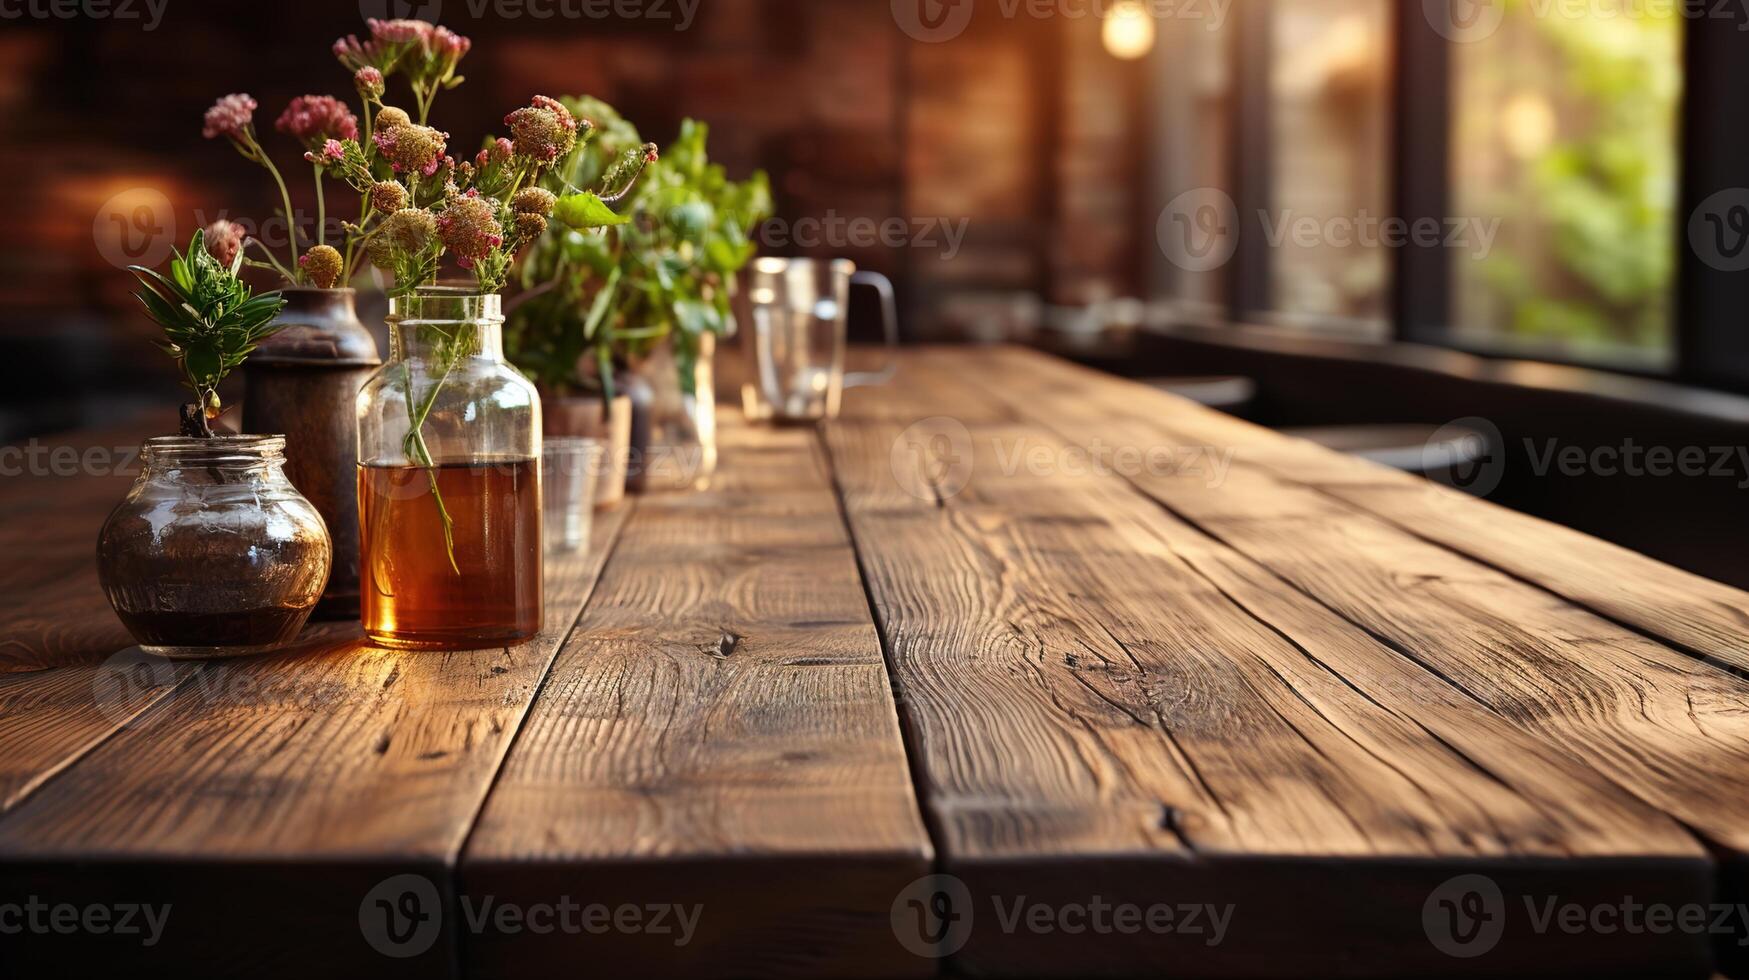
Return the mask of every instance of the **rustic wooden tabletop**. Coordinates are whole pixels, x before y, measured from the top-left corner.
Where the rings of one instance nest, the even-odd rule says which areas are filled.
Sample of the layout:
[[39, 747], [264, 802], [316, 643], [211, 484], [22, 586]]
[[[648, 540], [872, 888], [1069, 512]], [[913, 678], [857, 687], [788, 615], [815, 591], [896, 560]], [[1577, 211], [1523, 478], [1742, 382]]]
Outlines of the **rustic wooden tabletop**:
[[98, 593], [91, 554], [97, 527], [130, 480], [121, 458], [140, 432], [84, 433], [0, 487], [0, 975], [444, 976], [655, 975], [734, 976], [1221, 976], [1745, 973], [1749, 764], [1749, 596], [1597, 540], [1064, 363], [1011, 348], [910, 351], [892, 385], [849, 393], [844, 417], [817, 430], [748, 428], [725, 406], [721, 471], [706, 493], [642, 497], [598, 518], [589, 557], [549, 563], [547, 631], [520, 647], [440, 655], [371, 649], [349, 625], [317, 626], [298, 649], [261, 659], [190, 667], [140, 657]]

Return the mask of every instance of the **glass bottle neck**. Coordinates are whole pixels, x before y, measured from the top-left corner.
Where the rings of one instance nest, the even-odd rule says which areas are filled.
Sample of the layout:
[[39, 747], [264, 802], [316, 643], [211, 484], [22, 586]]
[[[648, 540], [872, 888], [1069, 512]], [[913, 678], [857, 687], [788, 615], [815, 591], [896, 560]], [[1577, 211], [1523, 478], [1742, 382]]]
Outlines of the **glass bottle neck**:
[[391, 357], [395, 360], [437, 361], [447, 364], [470, 358], [503, 359], [501, 326], [504, 320], [499, 295], [477, 293], [463, 288], [429, 285], [391, 299], [388, 321], [391, 339]]
[[391, 359], [425, 361], [470, 358], [503, 359], [502, 329], [500, 321], [435, 321], [426, 320], [390, 323]]

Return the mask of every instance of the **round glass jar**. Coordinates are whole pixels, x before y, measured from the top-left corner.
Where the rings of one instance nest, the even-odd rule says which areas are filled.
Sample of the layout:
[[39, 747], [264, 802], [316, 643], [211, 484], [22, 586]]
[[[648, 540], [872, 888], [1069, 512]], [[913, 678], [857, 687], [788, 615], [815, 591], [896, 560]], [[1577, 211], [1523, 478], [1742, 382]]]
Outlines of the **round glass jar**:
[[209, 659], [265, 653], [296, 639], [321, 595], [331, 570], [332, 546], [322, 517], [288, 480], [284, 470], [285, 439], [281, 436], [238, 436], [206, 438], [166, 437], [148, 440], [142, 448], [143, 470], [126, 497], [109, 516], [100, 533], [97, 551], [100, 584], [119, 617], [145, 652], [176, 659]]

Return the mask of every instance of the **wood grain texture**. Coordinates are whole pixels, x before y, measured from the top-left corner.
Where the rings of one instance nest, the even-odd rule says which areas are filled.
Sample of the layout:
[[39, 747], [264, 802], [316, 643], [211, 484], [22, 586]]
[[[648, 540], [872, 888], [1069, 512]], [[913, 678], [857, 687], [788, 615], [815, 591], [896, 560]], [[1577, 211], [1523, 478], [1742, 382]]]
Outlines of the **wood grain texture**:
[[149, 950], [118, 936], [31, 935], [0, 948], [0, 962], [9, 976], [48, 976], [93, 971], [102, 963], [125, 962], [129, 972], [147, 975], [299, 975], [331, 969], [346, 974], [440, 976], [454, 972], [457, 928], [453, 917], [442, 917], [442, 932], [416, 956], [389, 958], [367, 943], [360, 906], [379, 883], [401, 873], [424, 878], [440, 900], [451, 895], [453, 864], [513, 736], [559, 644], [569, 632], [625, 516], [622, 511], [600, 515], [590, 557], [549, 558], [546, 628], [536, 639], [516, 647], [447, 654], [388, 651], [367, 646], [354, 628], [271, 657], [201, 666], [107, 740], [0, 818], [0, 892], [75, 904], [129, 902], [172, 903], [174, 912], [161, 942]]
[[[982, 921], [956, 962], [972, 973], [1132, 973], [1169, 968], [1182, 975], [1457, 973], [1464, 964], [1437, 952], [1427, 938], [1421, 908], [1433, 890], [1457, 873], [1487, 873], [1512, 894], [1556, 882], [1564, 894], [1603, 898], [1623, 887], [1696, 902], [1710, 895], [1711, 867], [1703, 851], [1677, 824], [1313, 602], [1280, 602], [1239, 554], [1167, 515], [1117, 478], [1069, 463], [1068, 447], [1010, 407], [1007, 421], [990, 423], [997, 399], [978, 383], [1002, 374], [967, 354], [942, 369], [913, 355], [893, 387], [859, 394], [826, 436], [906, 712], [945, 869], [966, 881]], [[1101, 897], [1145, 906], [1167, 898], [1234, 906], [1232, 933], [1217, 950], [1203, 936], [1081, 937], [1006, 932], [988, 922], [992, 904], [1021, 895], [1061, 907]], [[1704, 936], [1667, 943], [1503, 942], [1490, 956], [1495, 970], [1672, 970], [1702, 976], [1709, 962]], [[935, 425], [907, 432], [906, 419], [940, 415], [964, 425], [961, 445]], [[1015, 401], [1052, 413], [1029, 386], [1011, 385]], [[1364, 928], [1367, 950], [1327, 940]], [[1302, 902], [1306, 888], [1355, 898]]]
[[1171, 419], [1182, 433], [1235, 451], [1285, 480], [1325, 492], [1413, 534], [1511, 574], [1636, 630], [1739, 671], [1749, 670], [1749, 594], [1583, 533], [1390, 469], [1204, 409], [1141, 385], [1130, 384], [1063, 362], [1005, 348], [990, 353], [987, 358], [1027, 379], [1028, 387], [1048, 396], [1082, 401], [1092, 392], [1100, 409], [1138, 418]]
[[545, 976], [583, 961], [611, 976], [653, 969], [667, 976], [917, 976], [933, 974], [934, 964], [900, 948], [887, 922], [896, 896], [930, 867], [931, 851], [915, 800], [881, 650], [834, 495], [811, 433], [724, 427], [720, 473], [707, 493], [644, 497], [575, 633], [559, 658], [469, 842], [460, 876], [466, 895], [529, 906], [572, 900], [582, 906], [697, 909], [695, 936], [616, 929], [604, 934], [506, 934], [494, 929], [466, 937], [467, 972], [480, 977]]
[[[1510, 563], [1522, 573], [1516, 578], [1457, 553], [1461, 533], [1434, 529], [1442, 520], [1485, 529], [1494, 511], [1451, 516], [1483, 505], [1427, 487], [1424, 500], [1438, 501], [1437, 511], [1420, 511], [1415, 535], [1319, 487], [1390, 484], [1356, 461], [1347, 480], [1336, 477], [1346, 461], [1254, 433], [1249, 426], [1037, 358], [1008, 353], [999, 358], [1007, 385], [1018, 376], [1059, 430], [1082, 444], [1207, 445], [1233, 450], [1234, 464], [1217, 486], [1184, 471], [1140, 473], [1132, 481], [1178, 515], [1267, 568], [1279, 583], [1291, 586], [1438, 675], [1469, 698], [1556, 746], [1699, 834], [1721, 856], [1723, 893], [1740, 902], [1749, 840], [1749, 720], [1749, 684], [1733, 672], [1725, 605], [1708, 599], [1734, 592], [1717, 585], [1701, 591], [1674, 616], [1686, 625], [1637, 632], [1616, 621], [1638, 617], [1629, 604], [1610, 599], [1625, 593], [1596, 584], [1610, 574], [1648, 595], [1680, 597], [1691, 578], [1644, 560], [1608, 564], [1611, 548], [1573, 546], [1579, 557], [1600, 563], [1581, 577], [1572, 554], [1544, 556], [1573, 532], [1541, 531], [1526, 517], [1505, 525], [1526, 532]], [[1743, 970], [1739, 934], [1721, 938], [1720, 949], [1732, 971]], [[1654, 638], [1664, 631], [1681, 633], [1699, 658]], [[1556, 586], [1616, 613], [1609, 618], [1573, 604]], [[1430, 543], [1449, 536], [1450, 548]]]
[[169, 691], [187, 672], [153, 670], [136, 656], [111, 659], [133, 643], [102, 594], [96, 576], [95, 543], [99, 527], [138, 473], [137, 447], [153, 430], [135, 423], [109, 430], [50, 437], [0, 451], [0, 551], [12, 559], [0, 564], [0, 590], [7, 598], [0, 606], [0, 815]]

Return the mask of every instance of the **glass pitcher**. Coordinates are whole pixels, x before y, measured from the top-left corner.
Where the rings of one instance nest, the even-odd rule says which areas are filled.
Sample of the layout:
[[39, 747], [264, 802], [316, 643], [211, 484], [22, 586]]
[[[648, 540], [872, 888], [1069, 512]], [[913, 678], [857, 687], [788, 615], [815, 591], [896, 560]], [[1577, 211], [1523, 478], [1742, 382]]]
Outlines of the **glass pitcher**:
[[[875, 272], [859, 272], [849, 260], [760, 257], [751, 265], [747, 293], [749, 328], [743, 343], [749, 360], [747, 381], [743, 385], [744, 411], [750, 420], [784, 423], [808, 423], [838, 416], [844, 388], [886, 382], [897, 369], [892, 355], [898, 343], [896, 305], [890, 280]], [[845, 374], [844, 362], [848, 325], [848, 294], [852, 285], [866, 285], [878, 291], [882, 305], [884, 339], [888, 349], [888, 363], [877, 372]]]
[[473, 649], [518, 642], [539, 633], [543, 618], [540, 398], [533, 385], [505, 361], [502, 352], [500, 298], [460, 288], [427, 287], [390, 301], [391, 357], [358, 394], [358, 488], [361, 531], [361, 609], [366, 635], [383, 646], [406, 649]]

